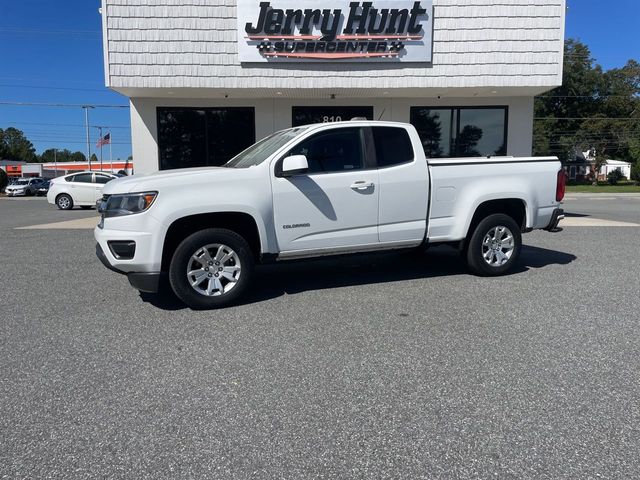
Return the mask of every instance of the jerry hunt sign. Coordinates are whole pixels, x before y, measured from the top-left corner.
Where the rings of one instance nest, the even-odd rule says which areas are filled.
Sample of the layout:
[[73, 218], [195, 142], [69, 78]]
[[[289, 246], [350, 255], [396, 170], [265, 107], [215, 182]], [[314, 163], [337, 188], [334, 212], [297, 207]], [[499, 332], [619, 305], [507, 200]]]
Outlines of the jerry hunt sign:
[[412, 1], [390, 0], [355, 2], [328, 0], [322, 3], [323, 8], [301, 8], [301, 4], [315, 5], [315, 2], [302, 2], [298, 0], [275, 0], [259, 2], [250, 0], [238, 0], [238, 51], [241, 62], [290, 62], [294, 61], [337, 62], [351, 61], [356, 62], [411, 62], [430, 63], [432, 59], [432, 0]]

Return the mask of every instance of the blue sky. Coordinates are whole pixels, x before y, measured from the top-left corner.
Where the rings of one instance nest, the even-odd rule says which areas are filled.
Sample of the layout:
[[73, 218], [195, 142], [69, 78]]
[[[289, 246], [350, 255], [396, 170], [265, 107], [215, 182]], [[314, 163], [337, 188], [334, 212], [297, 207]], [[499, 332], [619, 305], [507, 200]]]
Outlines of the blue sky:
[[[100, 16], [98, 10], [101, 3], [97, 0], [67, 0], [63, 1], [39, 0], [1, 0], [0, 5], [0, 43], [2, 50], [0, 57], [0, 102], [15, 102], [126, 105], [126, 98], [105, 88], [104, 79]], [[568, 0], [567, 37], [579, 38], [590, 47], [597, 62], [607, 69], [623, 66], [630, 57], [640, 61], [640, 35], [637, 30], [640, 16], [640, 0]], [[47, 148], [66, 148], [85, 152], [84, 114], [81, 108], [24, 107], [0, 105], [0, 128], [14, 126], [24, 131], [40, 153]], [[114, 158], [126, 158], [131, 152], [128, 108], [96, 108], [90, 112], [90, 125], [111, 127]], [[92, 153], [98, 138], [98, 129], [91, 128]], [[108, 159], [108, 147], [102, 153]]]

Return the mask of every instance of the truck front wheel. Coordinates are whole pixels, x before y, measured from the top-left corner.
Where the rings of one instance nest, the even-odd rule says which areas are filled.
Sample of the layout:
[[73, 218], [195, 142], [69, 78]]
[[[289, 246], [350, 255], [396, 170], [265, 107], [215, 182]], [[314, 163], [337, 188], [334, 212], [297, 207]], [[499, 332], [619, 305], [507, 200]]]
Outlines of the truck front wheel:
[[230, 305], [239, 299], [248, 288], [254, 269], [254, 259], [248, 243], [238, 234], [230, 230], [213, 228], [199, 231], [189, 236], [177, 247], [170, 264], [169, 275], [170, 284], [176, 295], [188, 306], [199, 309], [218, 308]]
[[512, 218], [503, 214], [493, 214], [480, 221], [473, 232], [467, 246], [467, 261], [469, 268], [474, 274], [484, 276], [496, 276], [506, 274], [515, 264], [520, 254], [522, 243], [520, 228]]

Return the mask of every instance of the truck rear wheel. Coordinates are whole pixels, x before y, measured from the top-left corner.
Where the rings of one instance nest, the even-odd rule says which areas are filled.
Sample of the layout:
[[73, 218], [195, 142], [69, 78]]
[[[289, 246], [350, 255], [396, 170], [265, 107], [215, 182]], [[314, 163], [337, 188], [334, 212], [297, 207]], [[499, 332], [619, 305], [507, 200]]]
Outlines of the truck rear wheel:
[[476, 227], [468, 243], [467, 250], [467, 261], [469, 269], [476, 275], [487, 276], [496, 276], [506, 274], [515, 264], [520, 254], [522, 243], [520, 228], [512, 218], [503, 214], [493, 214], [482, 220]]
[[170, 284], [176, 295], [188, 306], [199, 309], [218, 308], [230, 305], [239, 299], [246, 291], [252, 278], [254, 267], [254, 259], [248, 243], [238, 234], [230, 230], [213, 228], [199, 231], [189, 236], [177, 247], [170, 264], [169, 275]]

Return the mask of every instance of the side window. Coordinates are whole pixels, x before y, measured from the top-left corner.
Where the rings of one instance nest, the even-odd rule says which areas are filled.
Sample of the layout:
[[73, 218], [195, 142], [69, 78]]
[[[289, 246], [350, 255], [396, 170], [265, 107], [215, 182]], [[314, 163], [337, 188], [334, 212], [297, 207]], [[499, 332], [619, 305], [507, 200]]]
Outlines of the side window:
[[414, 160], [414, 154], [411, 142], [408, 133], [405, 129], [396, 127], [372, 127], [376, 154], [377, 164], [379, 168], [383, 168], [410, 162]]
[[101, 184], [105, 184], [112, 180], [114, 178], [104, 175], [95, 174], [95, 183]]
[[82, 173], [76, 175], [72, 177], [69, 181], [79, 183], [92, 183], [92, 174], [90, 173]]
[[309, 166], [308, 174], [359, 170], [364, 168], [360, 128], [341, 128], [319, 133], [305, 140], [288, 152], [287, 156], [292, 155], [306, 155]]

